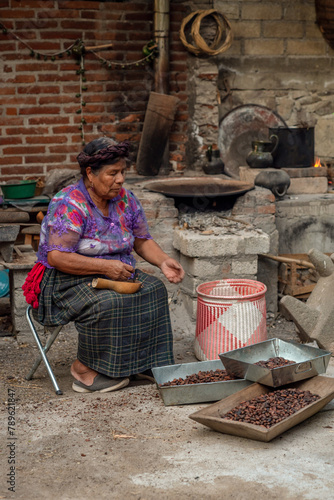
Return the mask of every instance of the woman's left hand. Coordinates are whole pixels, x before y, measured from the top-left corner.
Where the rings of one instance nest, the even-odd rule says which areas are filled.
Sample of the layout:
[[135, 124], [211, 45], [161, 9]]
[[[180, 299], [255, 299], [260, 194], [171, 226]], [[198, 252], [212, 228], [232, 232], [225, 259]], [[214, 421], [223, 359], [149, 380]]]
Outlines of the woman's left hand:
[[175, 259], [171, 258], [167, 258], [167, 259], [163, 261], [160, 267], [160, 268], [162, 272], [168, 280], [172, 283], [177, 283], [181, 282], [185, 275], [185, 273], [182, 267]]

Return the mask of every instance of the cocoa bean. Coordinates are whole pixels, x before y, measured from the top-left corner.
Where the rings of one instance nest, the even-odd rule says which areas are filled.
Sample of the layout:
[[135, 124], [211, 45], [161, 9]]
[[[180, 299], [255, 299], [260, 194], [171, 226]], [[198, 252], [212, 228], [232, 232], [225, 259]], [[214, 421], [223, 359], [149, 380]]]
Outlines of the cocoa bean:
[[304, 391], [294, 388], [274, 390], [266, 394], [261, 395], [248, 401], [245, 401], [225, 414], [219, 414], [222, 419], [251, 423], [268, 428], [285, 419], [295, 413], [299, 410], [319, 399], [320, 395], [312, 394], [309, 390]]
[[285, 359], [282, 357], [273, 357], [266, 360], [261, 360], [253, 364], [270, 369], [293, 364], [296, 362], [294, 361]]
[[239, 378], [226, 372], [228, 371], [221, 369], [216, 369], [214, 372], [213, 370], [207, 371], [200, 371], [196, 374], [189, 375], [184, 378], [180, 378], [169, 381], [163, 384], [159, 384], [159, 387], [165, 387], [183, 385], [203, 383], [216, 382], [222, 381], [235, 380]]

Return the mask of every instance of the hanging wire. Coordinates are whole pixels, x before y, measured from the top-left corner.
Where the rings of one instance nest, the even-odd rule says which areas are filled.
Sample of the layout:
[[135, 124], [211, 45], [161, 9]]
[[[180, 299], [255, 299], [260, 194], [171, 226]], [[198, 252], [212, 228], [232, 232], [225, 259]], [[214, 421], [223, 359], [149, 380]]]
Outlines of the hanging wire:
[[70, 55], [72, 47], [79, 41], [77, 40], [73, 43], [67, 48], [59, 52], [55, 53], [43, 53], [35, 51], [26, 41], [22, 39], [15, 33], [9, 29], [0, 22], [0, 30], [1, 28], [4, 34], [9, 34], [13, 37], [19, 41], [29, 49], [32, 56], [36, 55], [45, 58], [54, 58], [58, 56], [58, 57], [66, 53]]

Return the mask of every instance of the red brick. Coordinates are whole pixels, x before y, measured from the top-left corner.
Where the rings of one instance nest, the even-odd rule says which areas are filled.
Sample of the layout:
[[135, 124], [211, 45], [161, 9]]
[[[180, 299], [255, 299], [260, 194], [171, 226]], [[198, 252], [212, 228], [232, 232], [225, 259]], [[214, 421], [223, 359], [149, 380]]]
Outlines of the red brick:
[[2, 166], [1, 170], [3, 175], [7, 175], [7, 176], [11, 175], [11, 178], [13, 178], [13, 174], [20, 175], [21, 179], [24, 176], [28, 175], [37, 174], [39, 175], [40, 169], [40, 167], [22, 166], [18, 166], [12, 167], [14, 166], [6, 168]]
[[23, 155], [44, 153], [45, 152], [45, 148], [41, 146], [24, 146], [20, 147], [16, 146], [17, 147], [4, 147], [3, 150], [3, 155], [21, 154]]
[[73, 0], [71, 1], [63, 1], [59, 2], [59, 9], [70, 9], [79, 10], [94, 9], [99, 10], [100, 6], [100, 2], [96, 1], [80, 1]]
[[59, 39], [64, 40], [69, 40], [74, 41], [78, 39], [82, 36], [82, 32], [80, 30], [76, 31], [70, 30], [72, 31], [67, 31], [65, 32], [61, 30], [56, 30], [51, 31], [41, 31], [40, 34], [41, 39], [45, 39], [48, 40], [50, 39], [55, 40]]
[[8, 35], [3, 35], [4, 39], [4, 41], [2, 41], [2, 37], [0, 35], [0, 49], [2, 53], [8, 51], [15, 51], [16, 49], [16, 45], [15, 41], [8, 41]]
[[24, 97], [20, 98], [16, 97], [11, 97], [7, 98], [3, 97], [4, 98], [0, 98], [0, 104], [4, 106], [5, 105], [15, 105], [19, 106], [24, 105], [35, 105], [36, 103], [36, 98], [34, 97]]
[[[27, 38], [27, 33], [23, 31], [28, 29], [30, 30], [53, 29], [57, 28], [58, 24], [56, 20], [50, 20], [48, 17], [47, 19], [44, 15], [44, 18], [32, 19], [27, 20], [24, 22], [17, 21], [16, 24], [16, 30], [20, 30], [20, 34], [23, 39]], [[32, 34], [35, 35], [35, 33]], [[36, 38], [36, 36], [33, 37]]]
[[50, 163], [62, 163], [63, 165], [66, 160], [66, 155], [60, 155], [62, 154], [56, 155], [52, 155], [48, 154], [46, 157], [45, 153], [40, 156], [29, 156], [25, 155], [25, 161], [27, 164], [32, 163], [37, 163], [41, 164]]
[[36, 80], [34, 75], [16, 75], [15, 78], [7, 80], [3, 83], [15, 83], [19, 84], [24, 83], [34, 83]]
[[[75, 148], [75, 146], [73, 145], [69, 146], [62, 146], [61, 148], [61, 152], [64, 153], [73, 153], [73, 151]], [[50, 146], [49, 149], [50, 153], [58, 153], [59, 151], [59, 146]]]
[[37, 18], [44, 18], [50, 16], [55, 19], [74, 18], [78, 16], [78, 12], [74, 10], [66, 10], [68, 11], [60, 10], [51, 10], [53, 11], [48, 11], [36, 12], [37, 16]]
[[0, 145], [7, 145], [12, 144], [10, 145], [17, 144], [22, 144], [22, 138], [20, 137], [0, 137]]
[[94, 21], [82, 20], [83, 19], [79, 19], [75, 20], [65, 20], [61, 21], [60, 27], [63, 29], [67, 30], [68, 29], [73, 30], [77, 29], [82, 30], [94, 30], [96, 29], [96, 25]]
[[17, 89], [19, 94], [57, 94], [61, 91], [59, 86], [43, 85], [33, 85], [35, 86], [21, 87]]
[[41, 62], [42, 66], [41, 66], [43, 71], [57, 71], [57, 68], [54, 63], [48, 63], [44, 61], [38, 61], [32, 60], [31, 62], [23, 63], [16, 64], [15, 68], [17, 72], [24, 72], [35, 71], [36, 67], [36, 64]]
[[117, 20], [121, 19], [122, 15], [121, 11], [119, 13], [100, 11], [94, 11], [90, 10], [88, 11], [81, 11], [81, 18], [84, 19], [88, 18], [91, 19], [101, 20], [105, 21], [110, 19], [113, 20]]
[[0, 95], [11, 95], [15, 94], [15, 88], [3, 87], [0, 86]]
[[20, 109], [20, 115], [24, 115], [41, 114], [56, 114], [60, 113], [60, 108], [55, 106], [53, 107], [32, 107], [24, 108]]
[[44, 135], [40, 135], [36, 136], [26, 137], [26, 143], [29, 144], [65, 144], [68, 140], [66, 136], [62, 136], [52, 135], [48, 136]]
[[53, 124], [51, 125], [58, 124], [65, 124], [69, 123], [69, 117], [63, 116], [49, 116], [39, 117], [29, 118], [28, 122], [32, 125], [40, 125]]
[[38, 99], [38, 103], [41, 105], [50, 104], [62, 104], [72, 102], [76, 99], [73, 95], [68, 95], [60, 94], [60, 95], [49, 97], [51, 96], [44, 96]]
[[1, 11], [1, 18], [4, 23], [8, 28], [7, 22], [6, 24], [5, 20], [10, 19], [33, 18], [34, 16], [34, 12], [33, 10], [29, 10], [17, 9], [19, 10], [11, 9], [7, 10], [3, 9]]
[[22, 9], [23, 8], [37, 8], [50, 9], [54, 8], [54, 1], [52, 0], [43, 0], [43, 3], [39, 0], [12, 0], [11, 3], [12, 8]]
[[79, 133], [78, 125], [65, 125], [63, 126], [56, 126], [52, 127], [52, 133], [55, 134], [64, 134], [75, 133]]
[[6, 108], [6, 115], [11, 116], [16, 116], [18, 114], [17, 109], [18, 108]]
[[55, 82], [59, 82], [63, 83], [65, 81], [74, 81], [78, 83], [79, 83], [78, 74], [77, 76], [74, 72], [69, 72], [71, 73], [59, 75], [61, 74], [39, 74], [38, 78], [39, 82], [50, 82], [54, 83]]
[[256, 212], [259, 214], [275, 214], [276, 210], [276, 208], [274, 204], [270, 205], [264, 206], [260, 206], [256, 208]]
[[[22, 125], [23, 125], [24, 121], [22, 118], [11, 118], [10, 123], [11, 126], [16, 127]], [[1, 119], [0, 117], [0, 126], [5, 126], [7, 127], [9, 123], [7, 118]]]
[[[10, 165], [21, 164], [22, 162], [22, 157], [18, 156], [12, 157], [8, 157], [0, 156], [0, 165]], [[2, 169], [2, 173], [3, 171], [3, 167]]]

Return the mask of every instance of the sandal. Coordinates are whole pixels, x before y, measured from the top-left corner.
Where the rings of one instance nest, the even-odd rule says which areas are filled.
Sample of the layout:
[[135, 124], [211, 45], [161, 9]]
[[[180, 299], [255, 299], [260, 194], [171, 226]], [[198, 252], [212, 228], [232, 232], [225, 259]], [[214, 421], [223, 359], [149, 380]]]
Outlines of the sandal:
[[151, 369], [149, 369], [145, 371], [144, 372], [133, 375], [133, 378], [136, 380], [148, 380], [153, 383], [155, 383], [156, 382]]
[[95, 377], [92, 385], [88, 386], [77, 380], [72, 383], [72, 389], [76, 392], [84, 393], [91, 392], [100, 392], [102, 393], [114, 391], [126, 387], [130, 382], [129, 378], [111, 378], [101, 374], [97, 374]]

